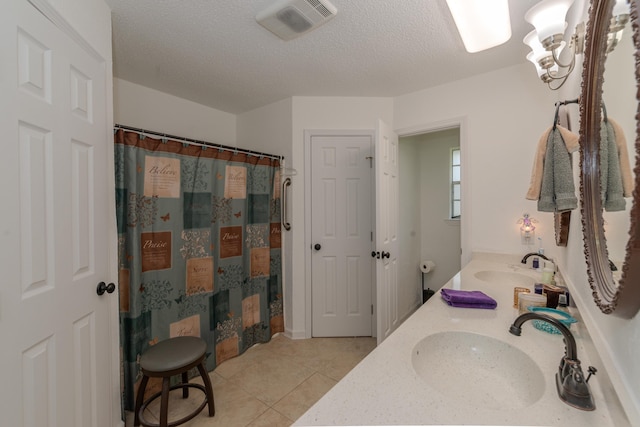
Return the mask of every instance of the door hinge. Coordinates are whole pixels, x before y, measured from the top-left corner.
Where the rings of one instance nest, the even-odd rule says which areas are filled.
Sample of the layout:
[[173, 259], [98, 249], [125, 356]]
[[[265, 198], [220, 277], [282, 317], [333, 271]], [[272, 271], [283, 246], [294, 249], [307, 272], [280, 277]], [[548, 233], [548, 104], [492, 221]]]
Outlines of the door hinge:
[[373, 231], [371, 231], [370, 241], [373, 242]]
[[373, 156], [368, 156], [364, 158], [368, 159], [370, 162], [370, 168], [373, 168]]
[[371, 308], [371, 313], [373, 316], [374, 312], [374, 308], [372, 303]]

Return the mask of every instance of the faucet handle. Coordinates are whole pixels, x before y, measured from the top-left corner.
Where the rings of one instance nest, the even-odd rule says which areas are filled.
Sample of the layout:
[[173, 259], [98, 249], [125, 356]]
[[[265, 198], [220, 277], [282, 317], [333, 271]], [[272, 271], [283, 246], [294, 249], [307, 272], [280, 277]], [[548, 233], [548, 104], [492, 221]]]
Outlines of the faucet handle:
[[595, 367], [591, 366], [589, 366], [587, 372], [588, 370], [589, 375], [587, 377], [585, 382], [587, 382], [588, 383], [591, 376], [596, 374], [597, 370]]
[[595, 404], [588, 385], [584, 378], [584, 376], [578, 360], [572, 360], [567, 358], [561, 374], [556, 374], [556, 385], [559, 396], [563, 401], [571, 406], [584, 410], [595, 410]]

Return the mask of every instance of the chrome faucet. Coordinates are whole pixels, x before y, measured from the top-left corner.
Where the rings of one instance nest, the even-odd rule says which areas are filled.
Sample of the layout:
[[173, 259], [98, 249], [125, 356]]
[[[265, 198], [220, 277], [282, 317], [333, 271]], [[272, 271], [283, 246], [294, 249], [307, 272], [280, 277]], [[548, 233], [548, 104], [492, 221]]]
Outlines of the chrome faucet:
[[551, 259], [542, 254], [536, 252], [532, 252], [527, 254], [522, 258], [521, 262], [522, 264], [526, 264], [528, 258], [532, 256], [537, 256], [544, 259], [544, 260], [551, 261], [553, 261]]
[[[572, 334], [568, 328], [558, 320], [552, 317], [538, 313], [529, 312], [518, 316], [510, 327], [509, 332], [514, 335], [521, 336], [521, 327], [524, 322], [534, 319], [541, 320], [549, 323], [556, 327], [563, 335], [565, 344], [565, 354], [561, 360], [556, 377], [556, 385], [558, 394], [561, 400], [569, 405], [579, 409], [591, 411], [595, 409], [595, 404], [588, 385], [588, 380], [590, 376], [585, 380], [581, 367], [580, 362], [577, 357], [577, 349], [575, 340]], [[589, 367], [589, 373], [595, 373], [595, 368]]]

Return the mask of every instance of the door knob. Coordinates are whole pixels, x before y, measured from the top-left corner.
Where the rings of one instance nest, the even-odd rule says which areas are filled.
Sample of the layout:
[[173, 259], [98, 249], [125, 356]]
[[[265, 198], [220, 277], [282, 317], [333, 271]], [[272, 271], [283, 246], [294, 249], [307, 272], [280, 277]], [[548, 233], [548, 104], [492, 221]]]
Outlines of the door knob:
[[317, 252], [318, 251], [321, 249], [321, 245], [318, 243], [317, 242], [314, 246], [314, 248]]
[[380, 252], [372, 251], [371, 254], [371, 256], [375, 258], [380, 259]]
[[385, 258], [390, 258], [390, 252], [384, 252], [383, 250], [382, 255], [383, 260]]
[[105, 284], [105, 282], [100, 282], [97, 287], [97, 294], [100, 296], [104, 294], [106, 292], [110, 294], [114, 292], [116, 287], [114, 283]]

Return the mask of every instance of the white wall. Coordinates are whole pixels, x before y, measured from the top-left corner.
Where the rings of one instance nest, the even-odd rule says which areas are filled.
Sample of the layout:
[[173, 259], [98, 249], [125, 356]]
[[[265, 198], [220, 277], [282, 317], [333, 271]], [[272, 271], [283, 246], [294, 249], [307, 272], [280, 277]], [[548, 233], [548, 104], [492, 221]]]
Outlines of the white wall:
[[247, 112], [237, 115], [237, 143], [238, 147], [284, 156], [286, 161], [290, 161], [292, 154], [292, 99], [290, 98]]
[[[424, 277], [425, 287], [437, 291], [461, 269], [460, 244], [461, 246], [460, 224], [459, 220], [450, 220], [450, 163], [451, 149], [460, 146], [458, 129], [454, 128], [430, 133], [401, 138], [401, 151], [406, 146], [413, 146], [417, 148], [416, 155], [420, 165], [414, 177], [419, 184], [419, 190], [402, 205], [409, 209], [413, 203], [419, 214], [421, 223], [420, 244], [419, 249], [420, 259], [428, 259], [435, 262], [436, 268]], [[401, 163], [402, 169], [401, 173], [403, 177], [405, 164]]]
[[553, 123], [555, 95], [537, 80], [536, 72], [531, 65], [522, 64], [395, 98], [395, 129], [429, 128], [434, 124], [453, 121], [461, 122], [461, 137], [463, 172], [462, 194], [463, 204], [462, 218], [463, 250], [463, 266], [472, 251], [511, 253], [527, 253], [531, 248], [521, 244], [517, 221], [526, 211], [538, 220], [536, 235], [542, 236], [552, 255], [555, 251], [550, 247], [554, 239], [553, 216], [549, 213], [536, 213], [536, 202], [524, 200], [530, 178], [533, 157], [539, 137]]
[[218, 110], [120, 79], [114, 79], [114, 122], [119, 124], [172, 135], [232, 146], [236, 146], [236, 116], [232, 114]]
[[[574, 298], [604, 365], [630, 421], [631, 425], [640, 425], [640, 365], [637, 360], [640, 353], [640, 315], [636, 315], [633, 319], [627, 320], [604, 314], [599, 310], [593, 301], [586, 271], [587, 267], [584, 258], [580, 211], [573, 213], [569, 242], [560, 265], [574, 293]], [[613, 77], [614, 62], [618, 62], [622, 57], [627, 56], [627, 66], [633, 67], [631, 45], [619, 46], [611, 55], [612, 61], [607, 60], [605, 78], [608, 83], [604, 97], [608, 113], [625, 127], [628, 139], [632, 142], [635, 138], [635, 111], [637, 107], [637, 101], [632, 101], [632, 105], [629, 109], [629, 100], [620, 94], [635, 94], [635, 81], [632, 71], [623, 71]], [[572, 7], [568, 28], [574, 28], [577, 22], [586, 21], [588, 4], [585, 0], [581, 0]], [[560, 90], [559, 98], [575, 97], [581, 90], [579, 75], [574, 77]], [[580, 163], [574, 158], [574, 174], [577, 178]], [[578, 122], [578, 114], [574, 114], [573, 120], [577, 130]], [[575, 68], [582, 70], [582, 55]], [[628, 105], [626, 111], [617, 109], [624, 104]], [[617, 88], [611, 86], [612, 81]], [[617, 241], [616, 245], [623, 244]]]

